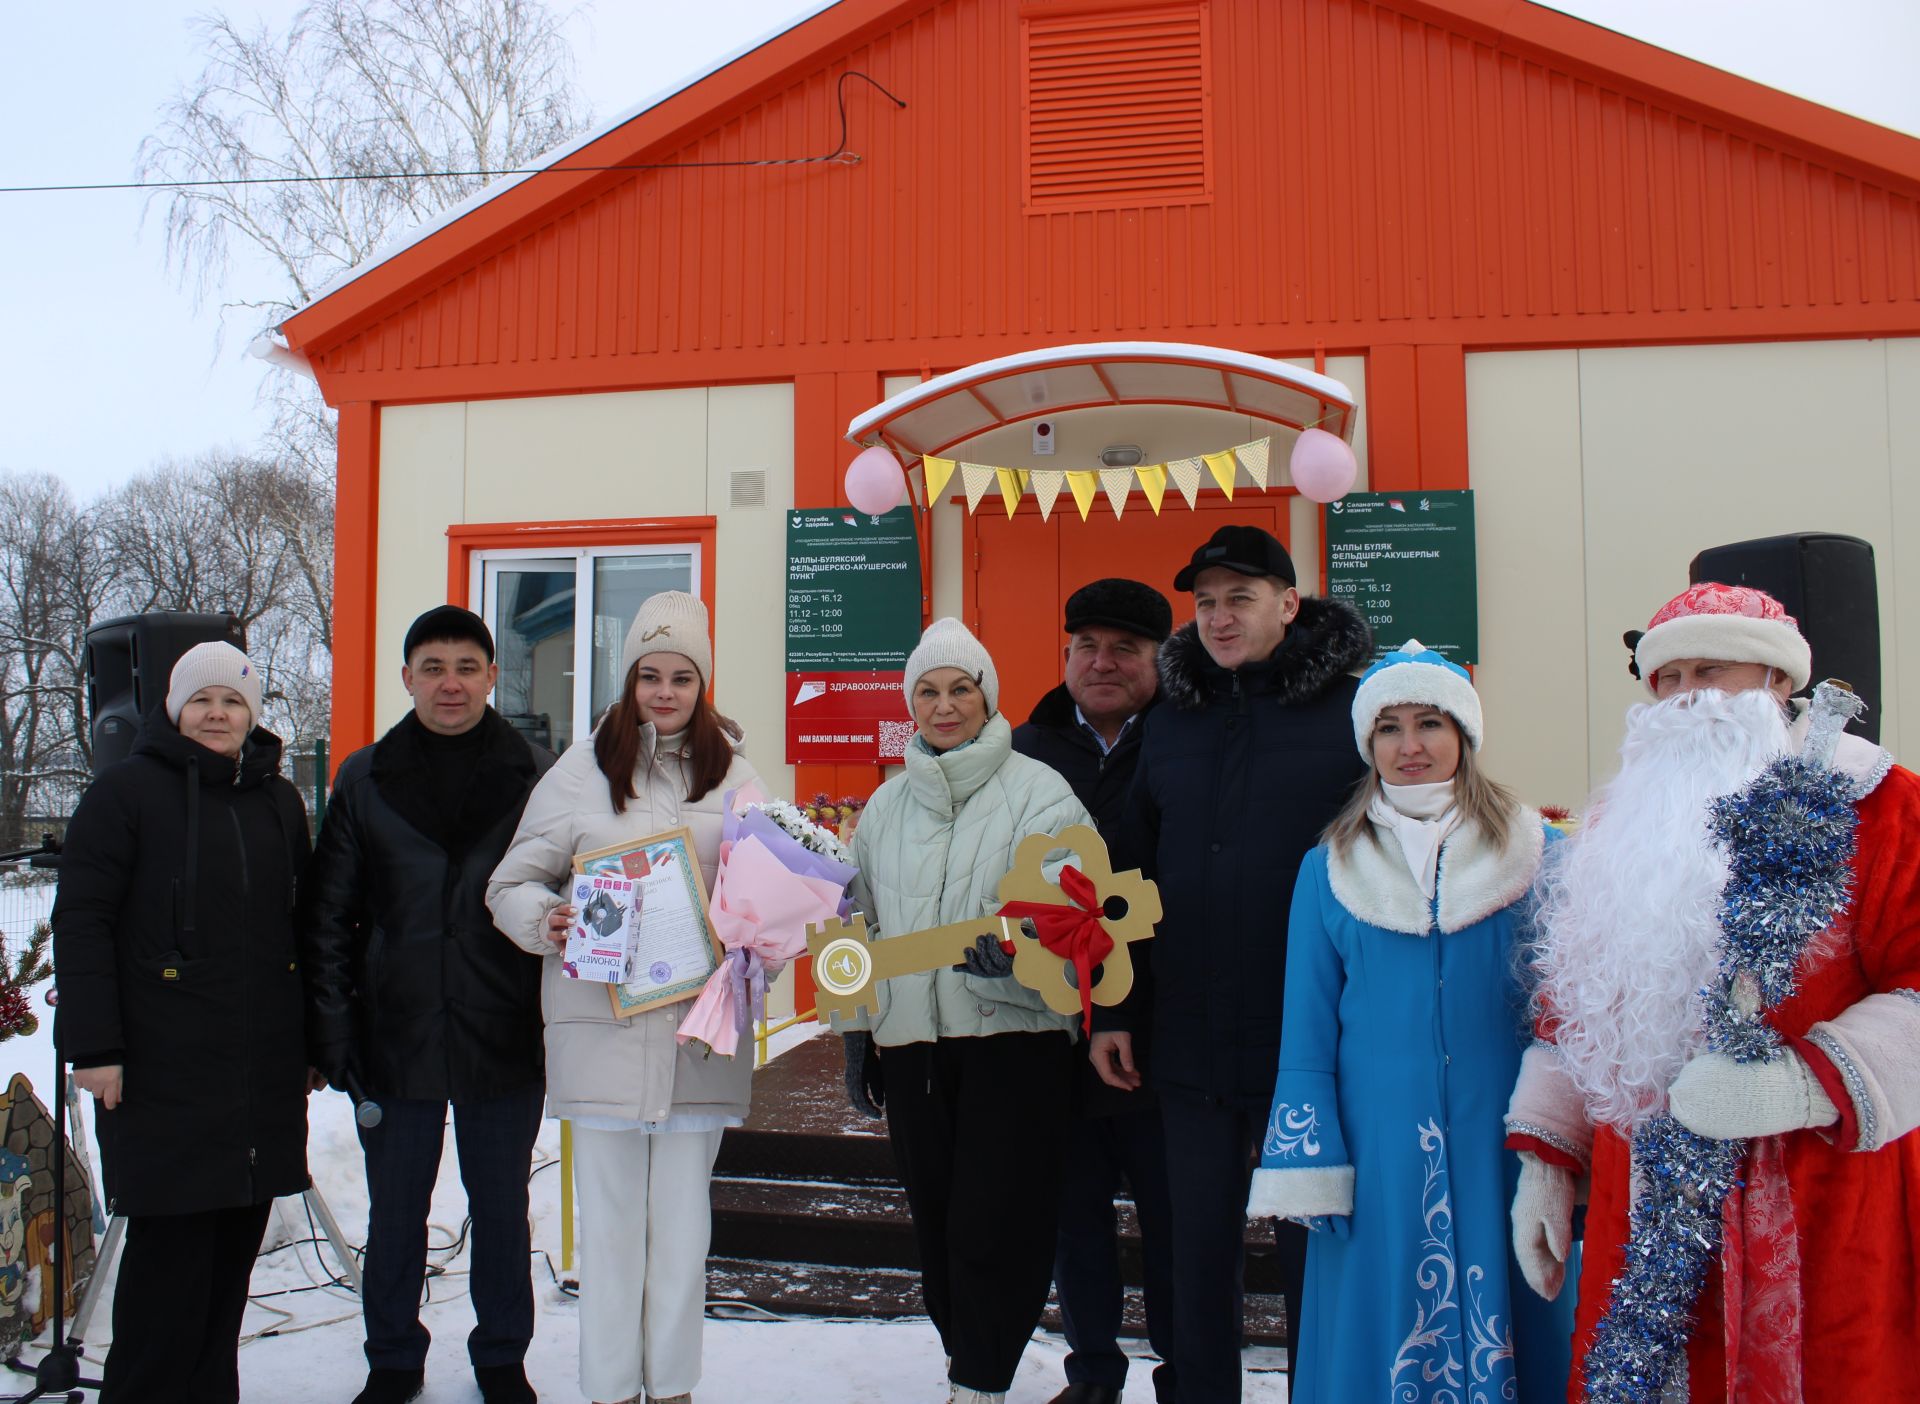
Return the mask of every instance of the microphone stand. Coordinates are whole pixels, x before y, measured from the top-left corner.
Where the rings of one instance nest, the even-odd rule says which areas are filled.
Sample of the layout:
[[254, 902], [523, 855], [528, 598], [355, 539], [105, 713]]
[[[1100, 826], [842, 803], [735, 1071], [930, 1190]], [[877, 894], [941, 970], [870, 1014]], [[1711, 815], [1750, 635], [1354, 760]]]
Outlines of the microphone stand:
[[[10, 1370], [34, 1377], [34, 1387], [29, 1393], [12, 1397], [15, 1404], [30, 1404], [43, 1399], [64, 1397], [66, 1404], [81, 1404], [84, 1389], [99, 1390], [102, 1382], [80, 1376], [80, 1359], [85, 1349], [78, 1338], [67, 1338], [65, 1318], [65, 1294], [69, 1253], [66, 1230], [66, 1170], [69, 1153], [65, 1061], [60, 1047], [57, 1018], [53, 1037], [55, 1072], [51, 1095], [55, 1128], [53, 1148], [53, 1301], [50, 1344], [39, 1362], [29, 1367], [16, 1358], [5, 1362]], [[60, 849], [48, 835], [39, 849], [0, 855], [0, 859], [26, 859], [32, 867], [58, 869]], [[48, 1006], [57, 1005], [57, 988], [45, 996]]]

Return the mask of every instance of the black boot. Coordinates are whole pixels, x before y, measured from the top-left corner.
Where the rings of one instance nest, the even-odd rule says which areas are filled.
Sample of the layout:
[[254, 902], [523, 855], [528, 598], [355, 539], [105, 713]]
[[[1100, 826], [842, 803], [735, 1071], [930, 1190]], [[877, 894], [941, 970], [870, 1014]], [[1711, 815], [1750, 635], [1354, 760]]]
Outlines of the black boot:
[[354, 1399], [353, 1404], [408, 1404], [419, 1397], [424, 1388], [424, 1369], [407, 1370], [375, 1368], [370, 1370], [365, 1387]]
[[1071, 1383], [1052, 1400], [1050, 1404], [1118, 1404], [1122, 1396], [1122, 1389], [1091, 1383], [1077, 1382]]
[[515, 1363], [475, 1367], [474, 1373], [484, 1404], [537, 1404], [537, 1396], [526, 1377], [523, 1364]]

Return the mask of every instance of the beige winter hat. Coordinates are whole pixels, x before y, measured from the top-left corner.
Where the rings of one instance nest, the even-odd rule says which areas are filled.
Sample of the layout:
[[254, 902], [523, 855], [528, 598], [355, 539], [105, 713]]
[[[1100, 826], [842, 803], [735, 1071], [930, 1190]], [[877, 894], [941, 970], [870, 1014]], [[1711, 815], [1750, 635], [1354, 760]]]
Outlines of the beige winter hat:
[[706, 606], [695, 596], [681, 591], [667, 591], [653, 595], [644, 601], [626, 637], [621, 658], [620, 675], [624, 679], [637, 661], [653, 653], [677, 653], [690, 659], [698, 670], [703, 686], [710, 682], [712, 670], [712, 647], [710, 637], [710, 617]]
[[999, 682], [993, 661], [985, 648], [960, 620], [944, 616], [928, 626], [906, 664], [903, 689], [910, 712], [913, 705], [913, 690], [922, 676], [937, 669], [955, 668], [974, 678], [982, 691], [989, 716], [998, 710]]
[[184, 706], [201, 689], [212, 686], [226, 686], [240, 694], [248, 705], [251, 723], [258, 725], [261, 718], [262, 690], [258, 671], [243, 652], [229, 643], [216, 641], [198, 644], [182, 655], [171, 672], [165, 705], [168, 719], [177, 726]]

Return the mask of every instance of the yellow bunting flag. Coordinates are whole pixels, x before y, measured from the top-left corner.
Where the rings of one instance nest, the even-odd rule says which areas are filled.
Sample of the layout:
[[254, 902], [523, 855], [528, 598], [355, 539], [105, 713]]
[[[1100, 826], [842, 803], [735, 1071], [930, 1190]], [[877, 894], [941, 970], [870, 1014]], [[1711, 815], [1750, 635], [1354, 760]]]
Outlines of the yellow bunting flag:
[[1082, 520], [1086, 520], [1097, 488], [1099, 475], [1093, 471], [1078, 471], [1068, 470], [1065, 474], [1069, 488], [1072, 492]]
[[1154, 514], [1159, 515], [1168, 480], [1167, 468], [1163, 465], [1140, 466], [1135, 472], [1144, 493]]
[[1264, 492], [1269, 486], [1269, 455], [1271, 441], [1269, 437], [1238, 446], [1234, 451], [1240, 462], [1253, 480]]
[[1025, 471], [1005, 468], [995, 468], [995, 473], [999, 489], [1009, 518], [1015, 515], [1022, 494], [1026, 485], [1027, 475]]
[[956, 460], [923, 455], [922, 462], [928, 508], [939, 498], [955, 470]]
[[962, 462], [959, 469], [966, 495], [969, 514], [975, 511], [989, 486], [994, 482], [996, 470], [988, 465]]
[[1201, 459], [1192, 457], [1170, 460], [1166, 465], [1167, 471], [1182, 494], [1190, 508], [1195, 507], [1200, 481]]
[[1133, 468], [1104, 468], [1099, 471], [1100, 484], [1116, 517], [1121, 518], [1131, 489], [1134, 472]]
[[1235, 459], [1232, 450], [1204, 455], [1204, 461], [1214, 479], [1228, 499], [1232, 500], [1236, 471]]
[[1065, 482], [1065, 473], [1061, 470], [1030, 470], [1028, 474], [1043, 522], [1047, 519]]

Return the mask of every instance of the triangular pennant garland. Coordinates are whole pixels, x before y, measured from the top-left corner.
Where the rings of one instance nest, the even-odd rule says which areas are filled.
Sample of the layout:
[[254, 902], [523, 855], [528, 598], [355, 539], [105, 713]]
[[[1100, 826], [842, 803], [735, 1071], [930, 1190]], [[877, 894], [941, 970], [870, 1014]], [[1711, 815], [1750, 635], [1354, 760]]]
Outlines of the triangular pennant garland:
[[1201, 459], [1197, 458], [1170, 459], [1166, 466], [1167, 471], [1185, 499], [1190, 509], [1195, 506], [1200, 483]]
[[923, 455], [922, 464], [925, 481], [927, 503], [929, 507], [937, 500], [955, 471], [956, 460]]
[[1137, 478], [1154, 514], [1159, 515], [1168, 480], [1167, 468], [1163, 465], [1141, 466], [1135, 470]]
[[1073, 495], [1082, 520], [1086, 520], [1098, 486], [1099, 476], [1095, 471], [1076, 471], [1068, 470], [1066, 474], [1067, 483]]
[[1043, 521], [1047, 519], [1065, 482], [1065, 472], [1060, 470], [1031, 470], [1028, 475]]
[[1009, 518], [1014, 517], [1028, 477], [1025, 471], [998, 467], [995, 471], [997, 483]]
[[1234, 451], [1241, 465], [1257, 485], [1264, 491], [1268, 488], [1270, 437], [1238, 446]]
[[1235, 461], [1232, 449], [1204, 455], [1204, 460], [1213, 478], [1228, 499], [1232, 500], [1236, 471]]
[[1122, 517], [1132, 486], [1134, 470], [1130, 468], [1103, 468], [1099, 473], [1100, 484], [1116, 517]]
[[995, 481], [996, 471], [992, 466], [973, 463], [961, 463], [959, 469], [966, 495], [969, 514], [975, 511], [988, 488]]

